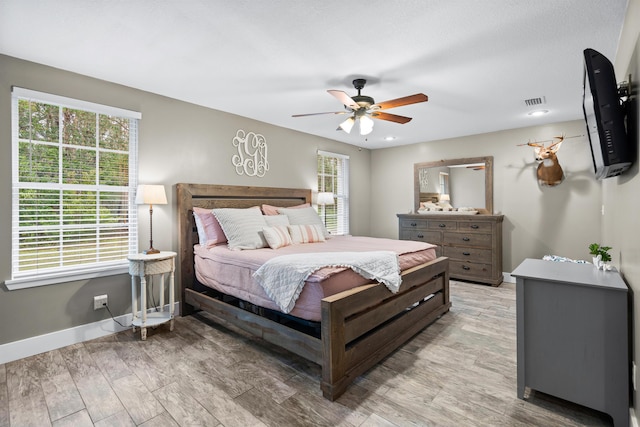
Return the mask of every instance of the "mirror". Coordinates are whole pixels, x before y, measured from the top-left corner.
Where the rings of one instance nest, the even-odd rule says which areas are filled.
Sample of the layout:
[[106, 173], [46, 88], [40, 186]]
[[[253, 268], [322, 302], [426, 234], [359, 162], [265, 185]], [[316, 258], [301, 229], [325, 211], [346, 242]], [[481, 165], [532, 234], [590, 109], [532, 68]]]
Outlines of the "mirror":
[[493, 156], [466, 158], [417, 163], [414, 164], [414, 212], [418, 212], [420, 202], [438, 202], [446, 204], [448, 195], [448, 202], [454, 209], [465, 208], [474, 208], [480, 214], [493, 214]]

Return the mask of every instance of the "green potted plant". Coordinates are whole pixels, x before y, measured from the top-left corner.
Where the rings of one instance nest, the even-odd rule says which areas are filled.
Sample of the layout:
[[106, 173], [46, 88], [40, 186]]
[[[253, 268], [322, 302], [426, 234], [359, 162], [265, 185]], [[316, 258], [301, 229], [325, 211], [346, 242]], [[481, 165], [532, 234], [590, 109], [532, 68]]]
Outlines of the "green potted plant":
[[599, 269], [608, 269], [608, 262], [611, 261], [611, 255], [607, 252], [613, 248], [606, 246], [602, 246], [596, 243], [589, 244], [589, 249], [590, 253], [593, 257], [593, 264]]

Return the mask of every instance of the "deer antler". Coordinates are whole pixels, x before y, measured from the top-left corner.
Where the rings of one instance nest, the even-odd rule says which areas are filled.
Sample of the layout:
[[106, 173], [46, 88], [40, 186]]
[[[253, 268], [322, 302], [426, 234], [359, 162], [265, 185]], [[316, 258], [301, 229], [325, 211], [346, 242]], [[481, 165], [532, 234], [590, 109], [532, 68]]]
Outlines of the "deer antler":
[[544, 147], [544, 145], [543, 143], [539, 143], [534, 141], [534, 142], [529, 141], [529, 142], [521, 144], [516, 145], [519, 146], [525, 146], [540, 147]]
[[563, 142], [565, 138], [564, 134], [560, 135], [562, 136], [555, 136], [554, 139], [559, 139], [548, 147], [549, 150], [553, 150], [554, 148], [554, 147], [558, 146], [559, 147], [555, 149], [554, 152], [560, 149], [559, 145]]

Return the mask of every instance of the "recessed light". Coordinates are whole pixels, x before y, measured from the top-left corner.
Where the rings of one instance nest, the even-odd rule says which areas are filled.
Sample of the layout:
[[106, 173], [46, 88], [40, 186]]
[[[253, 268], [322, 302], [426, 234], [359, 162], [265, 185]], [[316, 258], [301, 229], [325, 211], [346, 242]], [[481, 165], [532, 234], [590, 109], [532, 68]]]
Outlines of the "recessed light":
[[384, 138], [386, 142], [387, 141], [391, 141], [395, 140], [395, 137], [393, 136], [388, 136]]
[[549, 110], [534, 110], [536, 111], [529, 112], [528, 115], [533, 116], [541, 116], [546, 114], [549, 113]]

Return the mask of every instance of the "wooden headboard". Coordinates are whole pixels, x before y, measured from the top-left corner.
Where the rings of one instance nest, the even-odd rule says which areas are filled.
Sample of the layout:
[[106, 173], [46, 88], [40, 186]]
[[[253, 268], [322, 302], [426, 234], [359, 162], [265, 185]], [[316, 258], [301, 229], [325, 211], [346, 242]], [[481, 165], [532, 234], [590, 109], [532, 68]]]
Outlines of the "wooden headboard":
[[419, 195], [420, 202], [427, 202], [438, 203], [439, 199], [439, 193], [431, 192], [420, 192]]
[[311, 203], [311, 189], [306, 189], [242, 186], [178, 183], [176, 187], [178, 214], [178, 262], [181, 303], [181, 314], [185, 315], [190, 313], [189, 307], [185, 307], [184, 289], [193, 287], [195, 282], [194, 259], [193, 246], [198, 243], [198, 235], [193, 214], [193, 207], [199, 207], [208, 209], [219, 208], [247, 208], [264, 204], [283, 207], [293, 206], [305, 203]]

